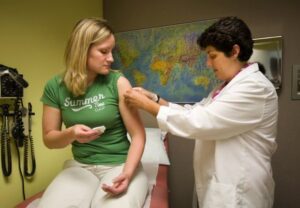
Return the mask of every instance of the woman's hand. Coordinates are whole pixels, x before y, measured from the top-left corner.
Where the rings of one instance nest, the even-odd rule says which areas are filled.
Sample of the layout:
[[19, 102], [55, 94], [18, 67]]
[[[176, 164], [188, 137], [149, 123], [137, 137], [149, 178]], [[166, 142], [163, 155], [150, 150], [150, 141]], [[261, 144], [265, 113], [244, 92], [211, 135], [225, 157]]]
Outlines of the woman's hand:
[[108, 193], [114, 196], [118, 195], [126, 191], [128, 187], [129, 183], [129, 178], [126, 174], [122, 173], [112, 181], [112, 185], [103, 184], [102, 187], [103, 190]]
[[72, 127], [72, 132], [74, 136], [73, 138], [80, 143], [87, 143], [93, 140], [94, 140], [99, 137], [102, 133], [100, 131], [91, 129], [90, 127], [81, 124], [77, 124]]
[[159, 111], [160, 105], [149, 98], [152, 95], [148, 94], [149, 91], [138, 90], [135, 88], [136, 89], [127, 90], [124, 95], [125, 101], [127, 105], [131, 107], [138, 108], [142, 109], [155, 116], [157, 115]]
[[127, 104], [132, 107], [144, 109], [144, 106], [150, 101], [151, 103], [151, 99], [146, 95], [144, 95], [148, 93], [145, 91], [143, 91], [135, 89], [130, 89], [132, 90], [127, 90], [124, 95], [126, 104]]
[[157, 96], [156, 94], [141, 87], [135, 87], [132, 89], [141, 93], [147, 97], [151, 100], [155, 101], [155, 100]]

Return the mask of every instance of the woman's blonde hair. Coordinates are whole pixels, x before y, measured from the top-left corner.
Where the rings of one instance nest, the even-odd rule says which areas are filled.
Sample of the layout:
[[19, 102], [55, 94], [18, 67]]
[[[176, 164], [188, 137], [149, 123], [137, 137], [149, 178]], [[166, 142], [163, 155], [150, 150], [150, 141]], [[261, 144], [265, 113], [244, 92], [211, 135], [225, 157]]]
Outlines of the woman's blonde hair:
[[65, 58], [66, 70], [64, 74], [63, 80], [67, 87], [72, 93], [75, 96], [83, 95], [87, 87], [87, 58], [89, 49], [92, 44], [101, 42], [114, 33], [111, 28], [106, 24], [106, 21], [100, 18], [86, 18], [79, 21], [75, 26], [69, 38], [65, 52]]

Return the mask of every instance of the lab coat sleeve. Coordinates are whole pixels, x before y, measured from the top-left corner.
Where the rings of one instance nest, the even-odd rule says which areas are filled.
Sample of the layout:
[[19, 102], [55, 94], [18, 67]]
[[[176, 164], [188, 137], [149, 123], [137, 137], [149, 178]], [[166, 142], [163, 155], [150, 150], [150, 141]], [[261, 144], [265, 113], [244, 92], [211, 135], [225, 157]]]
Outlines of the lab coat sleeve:
[[174, 103], [169, 103], [169, 107], [173, 109], [182, 110], [187, 110], [193, 108], [193, 106], [188, 104], [182, 105], [181, 105]]
[[264, 108], [266, 100], [266, 94], [264, 84], [253, 80], [244, 80], [241, 84], [233, 86], [209, 104], [205, 106], [199, 104], [192, 108], [184, 110], [177, 108], [161, 106], [157, 117], [159, 128], [178, 136], [195, 139], [211, 140], [226, 139], [252, 129], [256, 127], [262, 119], [264, 112]]

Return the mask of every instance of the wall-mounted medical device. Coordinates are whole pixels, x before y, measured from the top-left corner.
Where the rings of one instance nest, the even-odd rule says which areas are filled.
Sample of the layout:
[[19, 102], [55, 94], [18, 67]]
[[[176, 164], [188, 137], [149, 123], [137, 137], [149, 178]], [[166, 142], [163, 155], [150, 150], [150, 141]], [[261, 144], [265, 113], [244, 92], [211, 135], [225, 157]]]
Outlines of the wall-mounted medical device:
[[300, 65], [293, 65], [292, 78], [292, 99], [300, 99]]
[[0, 97], [23, 97], [23, 88], [29, 87], [27, 81], [24, 80], [22, 75], [18, 73], [17, 69], [13, 68], [3, 65], [0, 64]]
[[283, 55], [282, 51], [283, 47], [283, 37], [281, 36], [272, 36], [274, 37], [270, 37], [258, 38], [254, 39], [254, 43], [253, 54], [250, 59], [249, 61], [252, 62], [258, 62], [264, 66], [265, 70], [265, 74], [268, 79], [273, 83], [274, 87], [278, 90], [281, 88], [282, 82], [282, 61]]

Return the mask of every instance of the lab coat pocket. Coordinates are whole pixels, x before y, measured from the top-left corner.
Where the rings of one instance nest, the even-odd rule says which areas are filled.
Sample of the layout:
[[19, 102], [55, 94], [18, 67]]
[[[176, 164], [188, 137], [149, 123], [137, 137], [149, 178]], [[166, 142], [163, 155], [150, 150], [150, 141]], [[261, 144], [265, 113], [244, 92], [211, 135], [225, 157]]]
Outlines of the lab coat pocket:
[[207, 190], [204, 193], [204, 195], [202, 199], [204, 201], [198, 203], [202, 204], [202, 206], [200, 207], [207, 208], [235, 208], [236, 206], [236, 190], [235, 186], [227, 184], [218, 183], [214, 182], [212, 182], [207, 186]]

